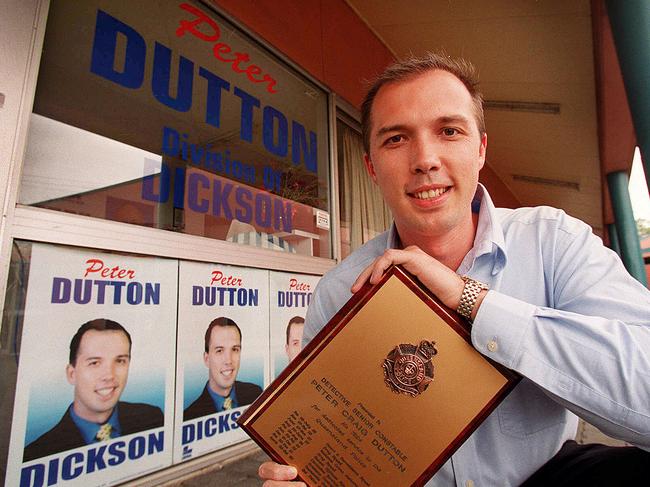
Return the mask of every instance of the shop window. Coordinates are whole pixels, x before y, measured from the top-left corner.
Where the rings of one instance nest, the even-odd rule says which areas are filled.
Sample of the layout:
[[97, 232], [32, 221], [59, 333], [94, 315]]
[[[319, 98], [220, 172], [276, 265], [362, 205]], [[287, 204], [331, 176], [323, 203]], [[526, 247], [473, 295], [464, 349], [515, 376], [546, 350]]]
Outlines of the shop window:
[[331, 257], [329, 222], [328, 94], [260, 46], [203, 3], [196, 1], [98, 1], [52, 0], [50, 8], [18, 203], [78, 214], [319, 257]]
[[344, 258], [366, 242], [389, 228], [391, 221], [390, 211], [386, 205], [378, 188], [369, 177], [365, 168], [363, 158], [364, 152], [362, 140], [360, 133], [342, 120], [337, 120], [337, 137], [338, 159], [341, 238], [341, 257]]
[[14, 240], [0, 331], [0, 404], [3, 414], [0, 420], [0, 484], [9, 486], [80, 485], [92, 487], [116, 485], [177, 463], [181, 463], [249, 439], [235, 422], [245, 409], [300, 351], [306, 311], [319, 278], [315, 276], [214, 263], [188, 261], [26, 241]]
[[[107, 468], [109, 463], [120, 464], [122, 478], [127, 479], [172, 463], [171, 444], [172, 430], [167, 426], [173, 419], [178, 262], [170, 259], [137, 256], [14, 240], [2, 325], [1, 355], [3, 391], [2, 406], [4, 412], [0, 427], [0, 464], [6, 485], [56, 485], [75, 478], [82, 485], [112, 485], [118, 477]], [[143, 448], [152, 454], [135, 454], [136, 460], [128, 462], [117, 453], [111, 461], [88, 470], [72, 467], [75, 462], [110, 454], [107, 446], [100, 443], [117, 439], [113, 451]], [[93, 429], [103, 423], [106, 436], [99, 438]], [[81, 477], [92, 471], [94, 476]]]

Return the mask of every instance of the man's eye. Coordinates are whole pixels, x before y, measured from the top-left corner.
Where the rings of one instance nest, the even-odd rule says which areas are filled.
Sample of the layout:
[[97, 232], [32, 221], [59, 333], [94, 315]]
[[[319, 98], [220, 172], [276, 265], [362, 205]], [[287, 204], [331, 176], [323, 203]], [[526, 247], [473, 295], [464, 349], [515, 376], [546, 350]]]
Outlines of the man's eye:
[[394, 135], [386, 140], [385, 144], [392, 144], [399, 143], [404, 140], [402, 135]]
[[443, 130], [443, 134], [446, 136], [450, 137], [454, 136], [458, 134], [458, 130], [454, 128], [444, 128]]

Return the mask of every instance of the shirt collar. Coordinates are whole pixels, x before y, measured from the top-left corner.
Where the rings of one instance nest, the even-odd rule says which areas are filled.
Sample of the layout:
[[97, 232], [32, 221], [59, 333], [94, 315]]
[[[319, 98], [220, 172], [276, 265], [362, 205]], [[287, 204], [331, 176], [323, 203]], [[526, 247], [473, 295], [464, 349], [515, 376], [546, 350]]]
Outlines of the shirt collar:
[[[70, 415], [73, 421], [79, 430], [86, 444], [90, 444], [96, 442], [96, 436], [103, 423], [101, 424], [86, 420], [77, 415], [74, 410], [72, 403], [69, 408]], [[112, 413], [107, 422], [111, 425], [114, 437], [121, 436], [121, 428], [119, 423], [118, 408], [118, 404], [114, 408]]]
[[[491, 273], [493, 276], [497, 274], [505, 267], [507, 260], [504, 233], [497, 214], [497, 210], [493, 203], [489, 194], [483, 185], [479, 183], [474, 197], [473, 204], [479, 207], [479, 218], [473, 248], [467, 253], [466, 260], [469, 256], [467, 269], [463, 269], [466, 273], [470, 269], [477, 258], [487, 254], [491, 256], [492, 266]], [[466, 263], [464, 259], [462, 266]]]
[[390, 227], [388, 233], [387, 241], [386, 246], [386, 250], [391, 249], [397, 249], [402, 247], [399, 235], [396, 228], [394, 221]]
[[217, 411], [222, 411], [223, 407], [226, 397], [230, 397], [232, 401], [232, 408], [238, 407], [237, 399], [236, 397], [234, 383], [229, 395], [230, 396], [222, 396], [213, 391], [207, 383], [206, 387], [212, 399], [214, 404]]
[[[487, 254], [492, 254], [492, 267], [491, 274], [496, 275], [505, 267], [506, 263], [505, 241], [502, 227], [497, 216], [497, 211], [485, 187], [479, 183], [472, 203], [473, 212], [478, 210], [479, 218], [473, 246], [463, 260], [457, 271], [461, 274], [466, 274], [471, 269], [474, 262], [478, 257]], [[401, 241], [394, 222], [389, 229], [386, 248], [401, 248]]]

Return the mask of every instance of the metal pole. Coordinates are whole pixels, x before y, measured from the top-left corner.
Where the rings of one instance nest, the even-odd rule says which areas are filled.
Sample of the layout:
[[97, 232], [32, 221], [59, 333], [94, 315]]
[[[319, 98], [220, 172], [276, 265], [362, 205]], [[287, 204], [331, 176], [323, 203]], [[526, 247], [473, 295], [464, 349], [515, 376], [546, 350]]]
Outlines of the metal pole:
[[607, 178], [615, 219], [615, 224], [621, 252], [620, 253], [623, 263], [630, 274], [640, 282], [647, 286], [646, 274], [643, 260], [641, 252], [639, 239], [634, 218], [628, 189], [629, 179], [626, 171], [620, 171], [607, 174]]
[[609, 247], [619, 255], [620, 258], [621, 254], [621, 250], [617, 232], [616, 225], [613, 223], [607, 225], [607, 230], [609, 238], [609, 243], [610, 243]]
[[650, 193], [650, 0], [606, 0], [606, 5], [626, 90], [628, 101], [643, 162], [647, 185]]

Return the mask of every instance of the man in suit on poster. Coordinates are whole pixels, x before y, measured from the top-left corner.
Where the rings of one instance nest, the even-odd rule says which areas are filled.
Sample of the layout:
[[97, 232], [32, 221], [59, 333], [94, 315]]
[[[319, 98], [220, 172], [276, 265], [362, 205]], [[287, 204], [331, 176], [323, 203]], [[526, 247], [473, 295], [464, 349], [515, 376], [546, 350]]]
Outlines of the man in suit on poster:
[[304, 329], [304, 318], [300, 316], [294, 316], [289, 321], [286, 330], [286, 336], [285, 351], [287, 355], [290, 364], [302, 349], [302, 340]]
[[59, 422], [54, 427], [26, 446], [24, 450], [23, 460], [27, 461], [90, 444], [162, 426], [164, 422], [164, 416], [159, 408], [148, 404], [123, 402], [119, 400], [127, 383], [132, 347], [131, 336], [123, 326], [116, 322], [108, 319], [96, 319], [84, 323], [77, 331], [70, 343], [69, 363], [66, 367], [66, 377], [69, 383], [74, 386], [74, 399]]
[[208, 380], [201, 394], [189, 407], [184, 410], [183, 417], [185, 421], [250, 404], [261, 394], [262, 390], [258, 385], [236, 380], [240, 366], [241, 348], [241, 330], [231, 318], [219, 317], [212, 321], [207, 328], [204, 339], [204, 350], [203, 359], [209, 373]]

